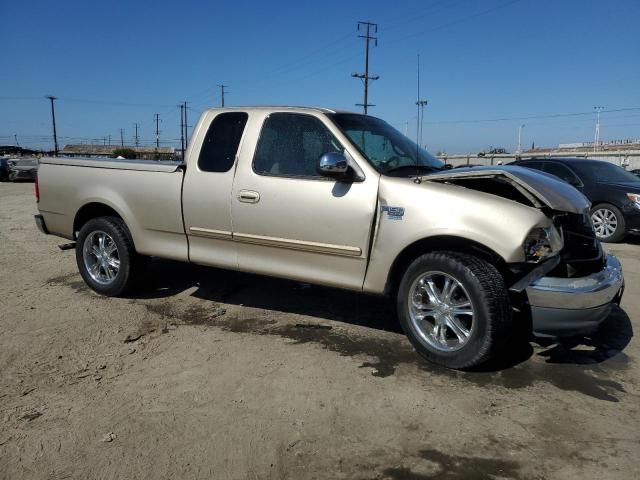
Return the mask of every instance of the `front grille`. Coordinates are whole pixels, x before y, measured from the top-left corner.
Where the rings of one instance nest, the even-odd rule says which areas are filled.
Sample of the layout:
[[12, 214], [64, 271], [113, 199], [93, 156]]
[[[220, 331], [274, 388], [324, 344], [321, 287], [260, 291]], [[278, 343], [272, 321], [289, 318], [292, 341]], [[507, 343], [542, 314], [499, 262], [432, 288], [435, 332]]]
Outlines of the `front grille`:
[[589, 214], [576, 214], [564, 213], [556, 215], [553, 219], [556, 227], [560, 229], [564, 238], [564, 246], [561, 256], [561, 263], [549, 274], [552, 276], [568, 278], [585, 276], [603, 270], [605, 258], [600, 243], [596, 238]]

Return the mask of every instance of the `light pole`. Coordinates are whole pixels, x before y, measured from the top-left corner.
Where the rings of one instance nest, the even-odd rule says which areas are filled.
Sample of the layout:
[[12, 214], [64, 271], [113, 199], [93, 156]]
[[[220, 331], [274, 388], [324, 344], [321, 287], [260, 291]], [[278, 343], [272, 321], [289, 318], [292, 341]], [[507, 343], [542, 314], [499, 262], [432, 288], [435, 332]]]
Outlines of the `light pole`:
[[603, 109], [604, 111], [604, 107], [600, 106], [594, 106], [593, 108], [597, 115], [597, 120], [595, 129], [594, 144], [594, 150], [592, 151], [596, 152], [598, 149], [600, 134], [600, 114]]
[[518, 132], [518, 142], [517, 151], [518, 157], [521, 153], [521, 142], [522, 130], [525, 126], [525, 124], [521, 124], [519, 127]]

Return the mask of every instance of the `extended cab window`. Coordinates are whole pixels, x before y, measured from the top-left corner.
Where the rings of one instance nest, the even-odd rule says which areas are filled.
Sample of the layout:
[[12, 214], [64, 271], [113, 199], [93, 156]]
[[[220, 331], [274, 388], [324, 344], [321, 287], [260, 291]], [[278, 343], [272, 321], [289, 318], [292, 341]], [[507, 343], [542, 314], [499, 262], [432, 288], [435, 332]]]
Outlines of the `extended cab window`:
[[318, 161], [323, 154], [331, 152], [343, 152], [343, 148], [321, 121], [314, 117], [309, 115], [285, 113], [273, 113], [265, 120], [256, 149], [253, 165], [254, 171], [259, 174], [268, 175], [304, 177], [320, 177], [317, 173], [316, 168]]
[[230, 112], [228, 113], [221, 113], [216, 116], [211, 123], [204, 139], [198, 160], [198, 166], [202, 171], [211, 172], [226, 172], [230, 170], [234, 163], [235, 158], [244, 129], [248, 118], [247, 114], [243, 112]]

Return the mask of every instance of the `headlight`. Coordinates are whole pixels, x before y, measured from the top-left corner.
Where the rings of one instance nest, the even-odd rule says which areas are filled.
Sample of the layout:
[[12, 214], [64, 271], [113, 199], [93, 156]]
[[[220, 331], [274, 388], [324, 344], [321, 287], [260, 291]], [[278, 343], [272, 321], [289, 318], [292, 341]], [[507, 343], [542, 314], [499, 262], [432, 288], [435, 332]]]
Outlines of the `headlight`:
[[523, 246], [525, 258], [527, 262], [537, 263], [543, 260], [559, 253], [564, 246], [562, 237], [556, 228], [552, 227], [541, 227], [532, 229], [525, 239]]
[[627, 197], [633, 202], [634, 202], [636, 206], [640, 208], [640, 194], [628, 193], [627, 192]]

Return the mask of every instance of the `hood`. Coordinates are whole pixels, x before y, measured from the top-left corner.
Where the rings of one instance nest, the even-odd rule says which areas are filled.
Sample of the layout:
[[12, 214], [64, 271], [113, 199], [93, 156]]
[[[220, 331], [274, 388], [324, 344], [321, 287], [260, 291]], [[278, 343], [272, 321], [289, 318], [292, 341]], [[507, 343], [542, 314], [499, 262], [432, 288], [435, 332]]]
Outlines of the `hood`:
[[[571, 185], [553, 176], [527, 168], [515, 166], [483, 166], [485, 167], [463, 168], [441, 172], [422, 177], [422, 181], [429, 181], [456, 184], [473, 188], [476, 183], [470, 182], [466, 185], [467, 181], [495, 180], [499, 182], [511, 184], [516, 190], [530, 201], [535, 206], [539, 208], [545, 206], [554, 210], [582, 214], [589, 208], [590, 204], [586, 197]], [[485, 185], [482, 190], [488, 193], [492, 193], [490, 188]]]
[[617, 182], [605, 183], [606, 186], [615, 188], [630, 193], [640, 193], [640, 181], [636, 182]]

